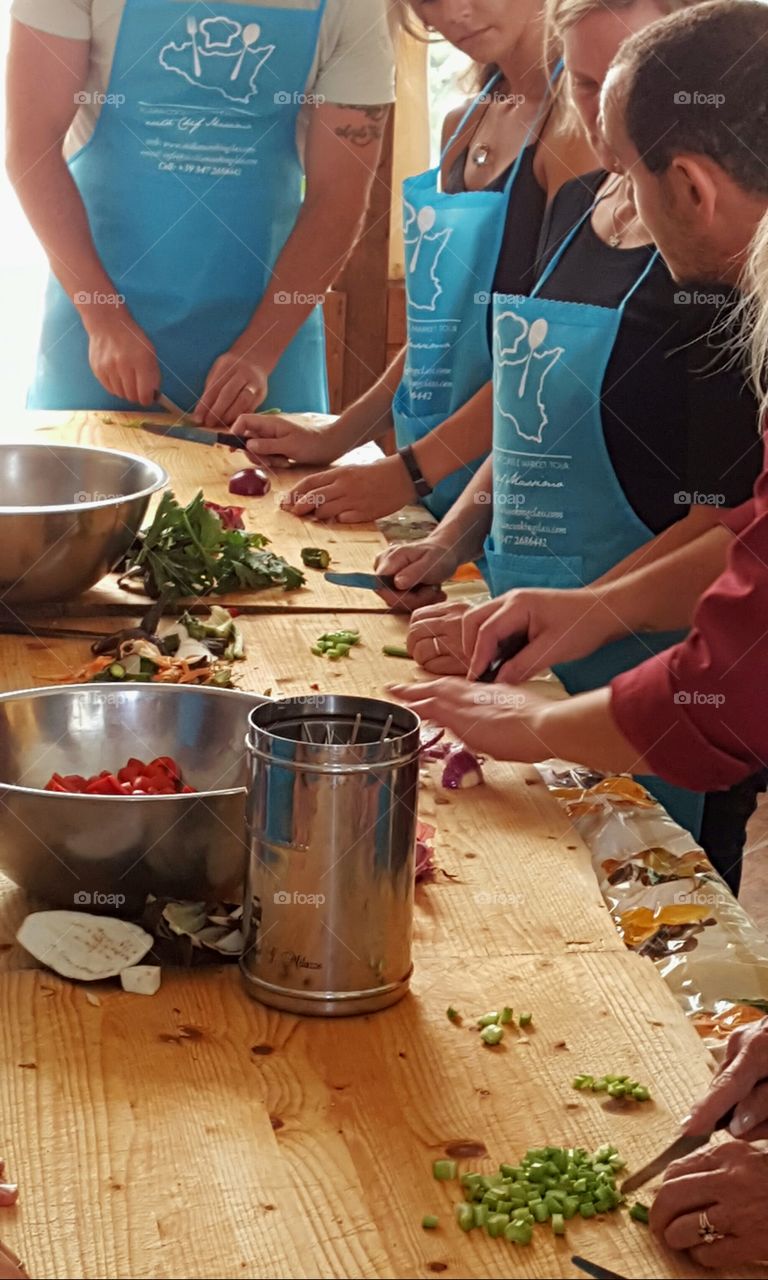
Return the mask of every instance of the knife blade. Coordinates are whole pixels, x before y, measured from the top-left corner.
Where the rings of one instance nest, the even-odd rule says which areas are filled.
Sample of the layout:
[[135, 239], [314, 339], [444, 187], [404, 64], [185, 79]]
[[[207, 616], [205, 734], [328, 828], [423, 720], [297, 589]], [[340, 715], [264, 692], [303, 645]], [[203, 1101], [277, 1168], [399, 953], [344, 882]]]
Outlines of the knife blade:
[[177, 424], [185, 424], [194, 425], [190, 416], [175, 403], [172, 399], [161, 392], [157, 392], [156, 401], [163, 408], [177, 419]]
[[195, 444], [208, 446], [221, 445], [231, 448], [245, 450], [247, 446], [247, 440], [230, 432], [217, 432], [195, 426], [178, 424], [166, 425], [145, 420], [139, 424], [139, 428], [158, 437], [168, 437]]
[[386, 575], [377, 575], [369, 573], [355, 572], [346, 573], [329, 571], [324, 574], [325, 580], [334, 585], [377, 591], [383, 590], [396, 591], [393, 577]]
[[578, 1255], [574, 1255], [571, 1259], [572, 1264], [593, 1278], [593, 1280], [626, 1280], [626, 1278], [613, 1271], [591, 1262]]
[[657, 1156], [623, 1181], [620, 1188], [623, 1195], [631, 1192], [642, 1186], [663, 1172], [669, 1164], [690, 1154], [710, 1141], [713, 1132], [728, 1128], [734, 1116], [736, 1109], [734, 1105], [718, 1122], [713, 1131], [705, 1134], [683, 1134], [667, 1147]]

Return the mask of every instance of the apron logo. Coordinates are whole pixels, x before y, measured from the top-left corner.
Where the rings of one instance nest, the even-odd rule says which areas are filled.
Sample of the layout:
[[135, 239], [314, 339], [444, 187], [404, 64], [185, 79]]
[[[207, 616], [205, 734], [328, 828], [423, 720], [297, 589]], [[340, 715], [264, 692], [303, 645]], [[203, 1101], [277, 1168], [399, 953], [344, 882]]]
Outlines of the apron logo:
[[409, 303], [414, 309], [436, 311], [437, 302], [443, 291], [437, 271], [438, 262], [452, 235], [451, 228], [433, 233], [437, 218], [435, 207], [426, 205], [417, 211], [411, 204], [405, 201], [406, 215], [404, 226], [404, 235], [407, 254], [408, 289]]
[[261, 70], [277, 47], [269, 44], [260, 45], [263, 30], [257, 21], [245, 25], [224, 16], [206, 18], [200, 22], [190, 15], [186, 21], [187, 40], [180, 44], [172, 42], [162, 48], [159, 55], [160, 64], [165, 70], [181, 76], [189, 83], [205, 91], [217, 93], [230, 101], [247, 104], [257, 93], [256, 80]]
[[495, 397], [497, 410], [501, 416], [511, 421], [518, 435], [526, 441], [541, 443], [549, 418], [544, 400], [544, 383], [548, 374], [564, 353], [562, 346], [540, 351], [547, 338], [549, 327], [546, 319], [540, 318], [529, 324], [524, 318], [508, 310], [497, 317], [494, 324], [495, 360]]

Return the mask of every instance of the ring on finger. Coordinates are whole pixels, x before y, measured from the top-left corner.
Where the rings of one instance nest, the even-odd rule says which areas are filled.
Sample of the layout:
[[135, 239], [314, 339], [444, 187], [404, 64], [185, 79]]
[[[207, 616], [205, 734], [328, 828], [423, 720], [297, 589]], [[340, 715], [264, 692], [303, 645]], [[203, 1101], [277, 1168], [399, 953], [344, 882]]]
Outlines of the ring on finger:
[[703, 1244], [712, 1244], [724, 1239], [725, 1235], [717, 1230], [711, 1222], [705, 1210], [699, 1213], [699, 1223], [698, 1234]]
[[432, 640], [434, 651], [436, 656], [441, 656], [442, 651], [441, 650], [438, 638], [433, 635]]

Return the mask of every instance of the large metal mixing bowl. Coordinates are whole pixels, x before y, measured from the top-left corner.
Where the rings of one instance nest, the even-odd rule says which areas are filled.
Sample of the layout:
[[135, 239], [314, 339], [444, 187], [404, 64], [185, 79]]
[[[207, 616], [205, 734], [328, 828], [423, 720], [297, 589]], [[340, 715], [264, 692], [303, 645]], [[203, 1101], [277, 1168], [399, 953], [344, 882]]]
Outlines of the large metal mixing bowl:
[[[0, 870], [35, 897], [58, 907], [104, 912], [133, 910], [142, 906], [148, 893], [194, 900], [241, 900], [246, 865], [245, 802], [248, 769], [245, 745], [249, 712], [266, 700], [254, 693], [179, 686], [93, 684], [24, 691], [0, 696]], [[72, 795], [42, 791], [52, 772], [92, 775], [106, 768], [116, 772], [132, 755], [147, 760], [168, 754], [179, 762], [185, 778], [200, 793], [167, 797], [107, 797]]]
[[83, 593], [114, 567], [133, 541], [143, 521], [151, 495], [169, 483], [165, 470], [147, 459], [117, 451], [56, 443], [0, 443], [0, 603], [14, 604], [62, 601]]

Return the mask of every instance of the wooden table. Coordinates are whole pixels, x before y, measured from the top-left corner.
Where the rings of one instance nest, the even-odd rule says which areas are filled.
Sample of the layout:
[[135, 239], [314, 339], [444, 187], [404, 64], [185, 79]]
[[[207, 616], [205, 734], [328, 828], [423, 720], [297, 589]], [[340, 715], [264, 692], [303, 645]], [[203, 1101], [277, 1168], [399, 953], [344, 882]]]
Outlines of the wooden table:
[[[112, 985], [75, 986], [32, 968], [12, 939], [28, 904], [18, 889], [0, 891], [0, 1149], [23, 1190], [18, 1209], [0, 1212], [0, 1234], [39, 1275], [103, 1277], [285, 1277], [574, 1276], [574, 1251], [632, 1278], [700, 1274], [658, 1247], [645, 1229], [621, 1214], [570, 1224], [566, 1241], [539, 1227], [527, 1250], [458, 1230], [451, 1214], [457, 1186], [433, 1181], [431, 1162], [460, 1142], [486, 1153], [460, 1165], [488, 1170], [537, 1144], [617, 1145], [632, 1168], [664, 1146], [711, 1075], [709, 1057], [651, 964], [624, 951], [598, 890], [587, 851], [531, 768], [488, 764], [485, 788], [447, 795], [427, 782], [421, 791], [421, 816], [436, 826], [437, 879], [418, 889], [413, 992], [392, 1010], [371, 1017], [321, 1021], [276, 1014], [244, 997], [234, 965], [208, 971], [167, 971], [160, 993], [151, 999], [126, 995]], [[402, 642], [405, 622], [380, 613], [307, 615], [277, 611], [244, 619], [248, 660], [239, 668], [242, 687], [289, 695], [314, 689], [376, 694], [414, 668], [407, 661], [383, 657], [382, 644]], [[82, 663], [88, 643], [0, 637], [0, 688], [22, 688]], [[628, 1071], [653, 1087], [654, 1103], [628, 1111], [572, 1091], [569, 1081], [578, 1072]], [[534, 1012], [533, 1028], [509, 1035], [496, 1051], [482, 1046], [472, 1020], [500, 1002]], [[309, 653], [314, 637], [337, 624], [358, 626], [363, 643], [334, 665]], [[351, 563], [377, 535], [371, 530], [335, 530]], [[437, 1232], [423, 1232], [420, 1218], [431, 1211], [441, 1218]], [[86, 625], [111, 631], [115, 616], [99, 615]], [[444, 1015], [450, 1003], [466, 1016], [457, 1028]], [[198, 449], [182, 446], [184, 466], [197, 466]]]

